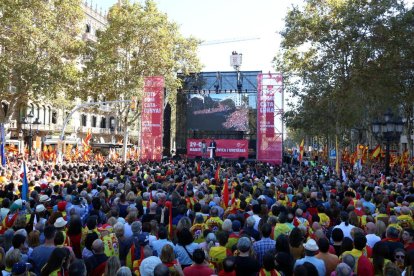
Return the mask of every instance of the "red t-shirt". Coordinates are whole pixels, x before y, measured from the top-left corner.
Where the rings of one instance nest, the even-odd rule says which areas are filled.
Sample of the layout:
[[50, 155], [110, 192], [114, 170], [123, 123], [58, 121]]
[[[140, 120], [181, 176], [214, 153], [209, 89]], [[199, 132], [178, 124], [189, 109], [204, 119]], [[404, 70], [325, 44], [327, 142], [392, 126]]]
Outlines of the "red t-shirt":
[[183, 270], [185, 276], [209, 276], [215, 273], [214, 272], [212, 269], [205, 265], [195, 265], [197, 264], [190, 266], [185, 268], [184, 271]]

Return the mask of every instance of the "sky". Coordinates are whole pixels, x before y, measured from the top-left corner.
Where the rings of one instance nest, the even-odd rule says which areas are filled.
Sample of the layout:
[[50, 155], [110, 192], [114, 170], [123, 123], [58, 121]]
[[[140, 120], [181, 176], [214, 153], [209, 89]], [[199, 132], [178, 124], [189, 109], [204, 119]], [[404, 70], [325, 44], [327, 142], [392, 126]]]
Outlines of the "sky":
[[[198, 55], [204, 67], [202, 71], [208, 72], [215, 71], [235, 71], [230, 65], [230, 55], [234, 51], [243, 54], [241, 71], [253, 71], [274, 72], [272, 60], [277, 53], [281, 39], [279, 34], [283, 29], [283, 20], [289, 7], [294, 3], [302, 2], [298, 0], [173, 0], [155, 0], [160, 11], [167, 13], [168, 17], [179, 25], [181, 33], [186, 37], [193, 36], [207, 43], [211, 43], [220, 41], [225, 43], [205, 45], [199, 47]], [[108, 10], [118, 0], [93, 0], [93, 8], [97, 4], [99, 9]], [[247, 40], [230, 43], [226, 41], [244, 39]]]

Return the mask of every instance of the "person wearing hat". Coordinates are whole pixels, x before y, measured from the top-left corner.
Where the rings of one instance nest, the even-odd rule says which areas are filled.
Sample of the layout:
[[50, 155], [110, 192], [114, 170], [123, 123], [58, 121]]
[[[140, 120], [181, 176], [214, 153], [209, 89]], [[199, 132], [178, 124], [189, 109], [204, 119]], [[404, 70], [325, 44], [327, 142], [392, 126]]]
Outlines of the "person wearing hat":
[[10, 206], [10, 210], [6, 217], [4, 218], [2, 222], [0, 234], [4, 234], [5, 231], [13, 226], [19, 215], [19, 212], [20, 208], [18, 204], [14, 203]]
[[58, 217], [60, 218], [57, 218], [54, 224], [55, 227], [58, 232], [62, 232], [62, 233], [64, 237], [64, 246], [69, 246], [71, 245], [69, 236], [66, 234], [66, 230], [65, 230], [67, 223], [67, 221], [62, 217]]
[[250, 256], [252, 244], [250, 239], [246, 237], [241, 237], [243, 238], [240, 238], [237, 244], [237, 255], [235, 259], [236, 273], [236, 275], [257, 275], [257, 274], [260, 270], [260, 265], [258, 261], [254, 258]]
[[324, 261], [315, 257], [318, 252], [319, 248], [315, 240], [313, 239], [309, 239], [304, 245], [305, 253], [305, 257], [296, 261], [294, 267], [301, 265], [302, 265], [306, 262], [308, 262], [312, 264], [316, 267], [319, 276], [323, 276], [326, 274], [326, 270]]
[[241, 230], [241, 224], [239, 220], [235, 219], [232, 223], [232, 232], [229, 236], [228, 243], [227, 241], [226, 247], [227, 249], [232, 250], [234, 245], [236, 245], [241, 236], [240, 232]]
[[28, 270], [28, 266], [26, 262], [21, 261], [14, 264], [12, 268], [11, 275], [16, 276], [22, 276], [31, 275], [29, 271]]

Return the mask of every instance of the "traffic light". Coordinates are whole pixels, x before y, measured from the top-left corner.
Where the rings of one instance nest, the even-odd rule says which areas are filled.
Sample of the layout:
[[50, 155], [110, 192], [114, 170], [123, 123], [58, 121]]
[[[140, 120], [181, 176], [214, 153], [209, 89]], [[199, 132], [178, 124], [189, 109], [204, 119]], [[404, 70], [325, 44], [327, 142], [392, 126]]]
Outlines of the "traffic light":
[[133, 111], [135, 111], [137, 106], [136, 97], [137, 96], [133, 96], [131, 99], [130, 105], [130, 109]]

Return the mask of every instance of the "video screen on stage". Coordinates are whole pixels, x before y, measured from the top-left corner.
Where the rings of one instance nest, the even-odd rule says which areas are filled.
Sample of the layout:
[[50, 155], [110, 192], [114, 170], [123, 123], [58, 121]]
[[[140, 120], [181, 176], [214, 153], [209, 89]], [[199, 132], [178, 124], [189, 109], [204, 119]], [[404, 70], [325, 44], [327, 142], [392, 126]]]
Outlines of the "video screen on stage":
[[235, 131], [247, 131], [249, 127], [249, 110], [257, 108], [255, 98], [248, 94], [238, 93], [228, 93], [226, 94], [211, 94], [207, 95], [197, 94], [191, 94], [188, 96], [187, 109], [187, 129], [192, 130], [224, 131], [228, 130]]

